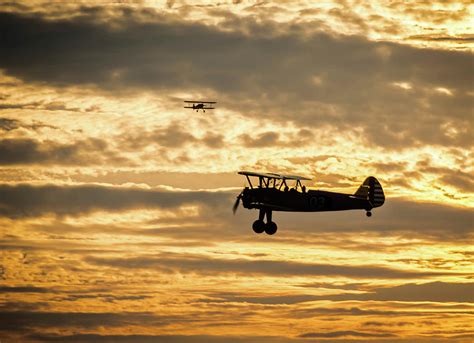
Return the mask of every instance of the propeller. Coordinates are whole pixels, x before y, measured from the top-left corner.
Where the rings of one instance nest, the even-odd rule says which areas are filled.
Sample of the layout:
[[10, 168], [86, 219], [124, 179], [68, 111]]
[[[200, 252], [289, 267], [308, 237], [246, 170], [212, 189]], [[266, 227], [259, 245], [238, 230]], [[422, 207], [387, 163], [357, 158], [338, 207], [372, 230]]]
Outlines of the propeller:
[[241, 198], [242, 200], [243, 194], [243, 190], [236, 198], [236, 200], [233, 206], [232, 210], [234, 215], [235, 215], [236, 212], [240, 203]]

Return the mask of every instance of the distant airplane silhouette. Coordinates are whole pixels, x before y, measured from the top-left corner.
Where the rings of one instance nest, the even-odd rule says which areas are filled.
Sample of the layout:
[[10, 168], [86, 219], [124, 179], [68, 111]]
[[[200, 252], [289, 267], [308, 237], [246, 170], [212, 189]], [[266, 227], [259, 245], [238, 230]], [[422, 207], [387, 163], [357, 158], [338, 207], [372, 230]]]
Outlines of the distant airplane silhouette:
[[[246, 176], [250, 187], [245, 187], [237, 197], [236, 201], [233, 207], [234, 215], [242, 199], [244, 208], [251, 209], [259, 209], [259, 217], [252, 225], [253, 230], [257, 233], [265, 232], [270, 235], [276, 234], [277, 226], [272, 220], [272, 211], [307, 212], [338, 211], [356, 209], [361, 209], [365, 210], [368, 217], [372, 215], [371, 210], [384, 204], [385, 198], [383, 190], [381, 185], [376, 178], [371, 176], [367, 178], [354, 194], [347, 194], [317, 190], [310, 190], [306, 191], [306, 187], [301, 184], [301, 180], [311, 180], [304, 177], [292, 175], [286, 175], [271, 173], [262, 173], [242, 171], [238, 173]], [[252, 177], [258, 177], [259, 182], [258, 186], [254, 187], [249, 179]], [[290, 189], [287, 184], [287, 180], [297, 181], [295, 187]], [[266, 216], [266, 223], [263, 221]]]
[[202, 110], [204, 113], [206, 109], [214, 109], [213, 104], [217, 103], [216, 102], [204, 101], [183, 101], [188, 104], [192, 104], [192, 106], [186, 106], [183, 108], [190, 108], [199, 112], [199, 110]]

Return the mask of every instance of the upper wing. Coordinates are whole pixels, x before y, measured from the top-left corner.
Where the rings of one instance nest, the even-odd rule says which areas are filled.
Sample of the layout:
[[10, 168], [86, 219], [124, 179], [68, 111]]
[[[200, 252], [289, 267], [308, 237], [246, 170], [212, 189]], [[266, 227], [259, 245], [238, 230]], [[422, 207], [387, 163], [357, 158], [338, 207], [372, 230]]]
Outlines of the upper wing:
[[282, 179], [297, 180], [312, 180], [309, 178], [301, 176], [293, 175], [280, 174], [280, 175]]
[[217, 102], [203, 101], [183, 101], [187, 103], [203, 104], [214, 104]]
[[265, 173], [246, 171], [239, 171], [238, 174], [242, 175], [259, 177], [272, 178], [277, 179], [281, 179], [281, 178], [278, 174], [270, 173]]
[[292, 175], [288, 175], [273, 173], [263, 173], [247, 171], [239, 171], [238, 174], [250, 176], [263, 177], [276, 179], [291, 180], [312, 180], [309, 178], [304, 177], [300, 176]]

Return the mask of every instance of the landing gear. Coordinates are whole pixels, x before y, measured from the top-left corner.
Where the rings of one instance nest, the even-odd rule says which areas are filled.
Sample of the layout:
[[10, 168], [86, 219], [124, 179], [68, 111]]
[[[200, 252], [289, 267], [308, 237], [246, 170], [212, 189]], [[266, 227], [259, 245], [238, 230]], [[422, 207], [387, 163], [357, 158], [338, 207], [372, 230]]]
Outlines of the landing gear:
[[271, 235], [275, 234], [277, 230], [277, 226], [275, 222], [267, 222], [265, 226], [265, 233], [269, 235]]
[[263, 233], [265, 230], [266, 226], [263, 220], [257, 220], [253, 223], [252, 227], [254, 232], [258, 234]]
[[[277, 230], [277, 225], [272, 220], [272, 212], [273, 211], [260, 209], [259, 214], [259, 219], [254, 222], [252, 226], [253, 231], [258, 234], [265, 232], [266, 234], [271, 235], [275, 234]], [[266, 216], [266, 222], [265, 224], [264, 220]]]
[[366, 214], [367, 217], [371, 217], [372, 215], [373, 214], [369, 211], [367, 211]]
[[259, 234], [264, 232], [265, 230], [265, 226], [266, 226], [264, 222], [265, 214], [266, 214], [264, 210], [261, 209], [259, 212], [259, 218], [253, 223], [252, 227], [255, 233]]

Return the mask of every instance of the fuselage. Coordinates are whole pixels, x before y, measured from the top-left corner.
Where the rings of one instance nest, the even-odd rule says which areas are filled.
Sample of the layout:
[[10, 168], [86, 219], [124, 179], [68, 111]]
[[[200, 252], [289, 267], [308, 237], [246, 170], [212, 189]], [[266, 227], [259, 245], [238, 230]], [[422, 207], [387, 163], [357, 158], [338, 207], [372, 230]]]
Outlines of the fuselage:
[[373, 207], [368, 199], [359, 197], [349, 194], [340, 193], [316, 190], [310, 190], [303, 192], [295, 189], [283, 190], [272, 187], [264, 188], [245, 188], [242, 195], [243, 207], [250, 209], [265, 209], [275, 211], [310, 212], [331, 211], [338, 211], [354, 209], [364, 209], [368, 211]]

